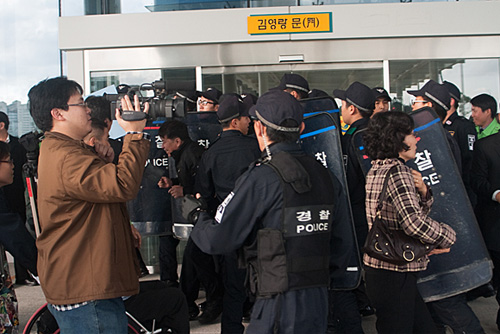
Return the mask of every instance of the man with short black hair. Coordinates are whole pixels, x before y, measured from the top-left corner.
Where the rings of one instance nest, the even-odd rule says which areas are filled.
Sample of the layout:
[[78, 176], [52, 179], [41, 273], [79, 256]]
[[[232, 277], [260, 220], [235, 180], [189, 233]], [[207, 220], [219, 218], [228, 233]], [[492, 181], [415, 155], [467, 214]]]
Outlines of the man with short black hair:
[[262, 157], [237, 179], [235, 187], [218, 207], [215, 218], [202, 211], [191, 235], [201, 249], [211, 254], [226, 254], [242, 248], [242, 259], [247, 265], [248, 275], [247, 286], [256, 298], [250, 322], [246, 332], [250, 334], [283, 333], [325, 333], [328, 304], [328, 287], [331, 275], [330, 268], [342, 268], [345, 264], [335, 263], [336, 257], [331, 254], [336, 237], [332, 225], [347, 220], [346, 208], [340, 205], [338, 199], [343, 191], [337, 179], [313, 157], [307, 155], [301, 150], [298, 139], [304, 128], [302, 107], [294, 97], [280, 90], [273, 90], [260, 97], [249, 113], [256, 118], [254, 126]]
[[[147, 134], [142, 133], [147, 120], [130, 122], [123, 120], [118, 109], [115, 115], [120, 125], [127, 133], [124, 138], [123, 153], [117, 165], [111, 162], [112, 149], [96, 144], [94, 152], [81, 141], [91, 130], [90, 110], [82, 98], [83, 89], [79, 84], [64, 77], [57, 77], [42, 81], [30, 89], [28, 95], [31, 114], [37, 126], [46, 134], [41, 144], [38, 168], [38, 208], [41, 233], [37, 238], [38, 256], [38, 268], [41, 286], [47, 300], [49, 309], [56, 319], [62, 333], [125, 333], [127, 329], [127, 320], [122, 296], [131, 296], [139, 292], [138, 272], [135, 251], [125, 202], [134, 198], [139, 189], [150, 144]], [[141, 112], [138, 97], [134, 99], [134, 107], [128, 96], [121, 100], [124, 109]], [[148, 112], [149, 106], [146, 102], [144, 112]]]
[[481, 139], [493, 134], [500, 132], [500, 125], [496, 119], [497, 113], [497, 103], [493, 96], [486, 94], [481, 94], [472, 98], [470, 102], [472, 106], [472, 114], [471, 116], [476, 126], [477, 136], [478, 139]]
[[222, 94], [222, 92], [215, 88], [211, 87], [209, 87], [206, 91], [202, 92], [198, 92], [198, 111], [217, 111], [219, 107], [219, 100]]

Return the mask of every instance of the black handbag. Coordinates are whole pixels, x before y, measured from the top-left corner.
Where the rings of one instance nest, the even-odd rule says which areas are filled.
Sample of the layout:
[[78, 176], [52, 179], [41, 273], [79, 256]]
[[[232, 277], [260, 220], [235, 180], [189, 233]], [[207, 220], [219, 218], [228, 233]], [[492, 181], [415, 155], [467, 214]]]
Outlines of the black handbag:
[[389, 229], [388, 224], [382, 219], [381, 214], [383, 203], [387, 196], [387, 188], [389, 176], [395, 166], [393, 166], [386, 175], [381, 193], [378, 202], [376, 216], [367, 237], [363, 250], [369, 256], [382, 261], [397, 265], [405, 265], [411, 262], [416, 261], [424, 256], [436, 247], [436, 245], [425, 243], [419, 239], [409, 236], [402, 230], [393, 230]]

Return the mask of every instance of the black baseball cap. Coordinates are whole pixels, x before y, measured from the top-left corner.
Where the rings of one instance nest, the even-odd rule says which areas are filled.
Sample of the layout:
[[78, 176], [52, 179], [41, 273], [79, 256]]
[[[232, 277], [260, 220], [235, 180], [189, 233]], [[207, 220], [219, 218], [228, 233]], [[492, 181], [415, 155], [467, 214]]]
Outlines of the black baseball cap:
[[219, 100], [222, 94], [222, 92], [215, 88], [211, 87], [209, 87], [206, 91], [202, 92], [198, 92], [198, 97], [204, 97], [209, 100], [213, 101], [215, 104], [219, 104]]
[[[270, 128], [280, 131], [289, 132], [299, 132], [301, 123], [303, 122], [303, 109], [300, 103], [290, 94], [280, 90], [271, 90], [258, 98], [256, 105], [252, 106], [249, 112], [250, 116], [254, 117]], [[281, 126], [282, 122], [289, 119], [294, 120], [297, 125], [289, 127]]]
[[241, 95], [242, 99], [247, 111], [248, 112], [253, 105], [255, 105], [258, 99], [256, 95], [250, 94], [245, 93]]
[[288, 89], [292, 89], [301, 91], [306, 93], [307, 95], [309, 92], [309, 86], [308, 82], [305, 78], [298, 74], [290, 73], [285, 73], [281, 79], [280, 84], [276, 89], [283, 90]]
[[235, 118], [242, 116], [248, 116], [248, 111], [243, 101], [239, 95], [234, 93], [232, 94], [225, 94], [221, 96], [221, 101], [219, 105], [219, 109], [216, 112], [220, 122], [223, 123], [227, 122]]
[[349, 86], [347, 90], [341, 90], [337, 89], [333, 91], [333, 95], [338, 98], [347, 102], [353, 105], [360, 110], [368, 113], [372, 113], [375, 106], [375, 97], [371, 89], [367, 86], [361, 83], [356, 81]]
[[392, 100], [387, 91], [382, 87], [376, 87], [372, 89], [375, 99], [376, 100], [380, 98], [384, 98], [388, 101], [391, 102]]
[[456, 100], [456, 101], [460, 101], [461, 93], [458, 87], [454, 84], [448, 81], [444, 81], [443, 84], [448, 90], [450, 94], [450, 96]]
[[429, 80], [420, 90], [411, 90], [407, 91], [409, 95], [418, 96], [422, 96], [439, 105], [447, 111], [450, 109], [451, 101], [450, 94], [448, 90], [445, 86], [440, 84], [433, 80]]

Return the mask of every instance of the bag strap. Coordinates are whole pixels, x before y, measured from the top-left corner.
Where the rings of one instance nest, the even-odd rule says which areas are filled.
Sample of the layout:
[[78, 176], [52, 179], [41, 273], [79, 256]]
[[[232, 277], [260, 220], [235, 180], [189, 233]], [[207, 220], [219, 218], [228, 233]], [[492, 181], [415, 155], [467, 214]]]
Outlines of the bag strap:
[[376, 210], [376, 216], [380, 218], [381, 216], [381, 211], [383, 206], [383, 202], [387, 197], [387, 189], [389, 177], [392, 172], [393, 169], [396, 169], [397, 165], [395, 165], [390, 168], [385, 177], [384, 183], [379, 197], [378, 204]]

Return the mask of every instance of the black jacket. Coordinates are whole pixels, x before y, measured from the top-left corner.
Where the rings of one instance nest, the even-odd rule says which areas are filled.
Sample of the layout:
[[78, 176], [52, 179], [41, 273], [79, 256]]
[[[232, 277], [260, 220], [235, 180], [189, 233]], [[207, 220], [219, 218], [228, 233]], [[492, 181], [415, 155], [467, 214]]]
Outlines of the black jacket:
[[14, 160], [14, 182], [10, 185], [4, 186], [4, 190], [8, 207], [14, 212], [18, 213], [21, 217], [24, 225], [26, 219], [25, 190], [23, 175], [23, 166], [26, 162], [26, 151], [20, 143], [18, 137], [10, 136], [9, 146], [11, 158]]
[[221, 133], [219, 137], [209, 148], [203, 155], [200, 164], [196, 178], [195, 193], [201, 193], [202, 197], [208, 200], [216, 198], [216, 205], [220, 204], [233, 188], [238, 177], [249, 167], [251, 163], [259, 158], [261, 153], [256, 138], [246, 136], [237, 130], [226, 130]]
[[470, 199], [473, 205], [475, 204], [475, 196], [470, 185], [470, 173], [472, 166], [474, 144], [477, 139], [477, 135], [475, 127], [473, 123], [465, 118], [458, 115], [455, 111], [445, 122], [443, 125], [446, 130], [452, 135], [458, 145], [460, 151], [462, 172], [462, 179]]
[[358, 244], [360, 247], [364, 244], [368, 231], [368, 226], [366, 218], [365, 205], [365, 198], [366, 194], [365, 189], [365, 176], [362, 170], [352, 138], [355, 133], [367, 127], [370, 118], [363, 118], [354, 122], [346, 133], [342, 136], [341, 141], [349, 195]]
[[196, 175], [201, 157], [204, 151], [204, 148], [191, 140], [185, 140], [178, 150], [172, 152], [172, 156], [175, 160], [178, 179], [171, 180], [176, 184], [180, 184], [183, 188], [184, 194], [194, 194], [194, 188]]
[[475, 211], [487, 248], [496, 251], [500, 251], [500, 204], [492, 199], [494, 192], [500, 189], [500, 133], [478, 140], [475, 144], [474, 155], [471, 172], [471, 185], [477, 196], [478, 200]]

